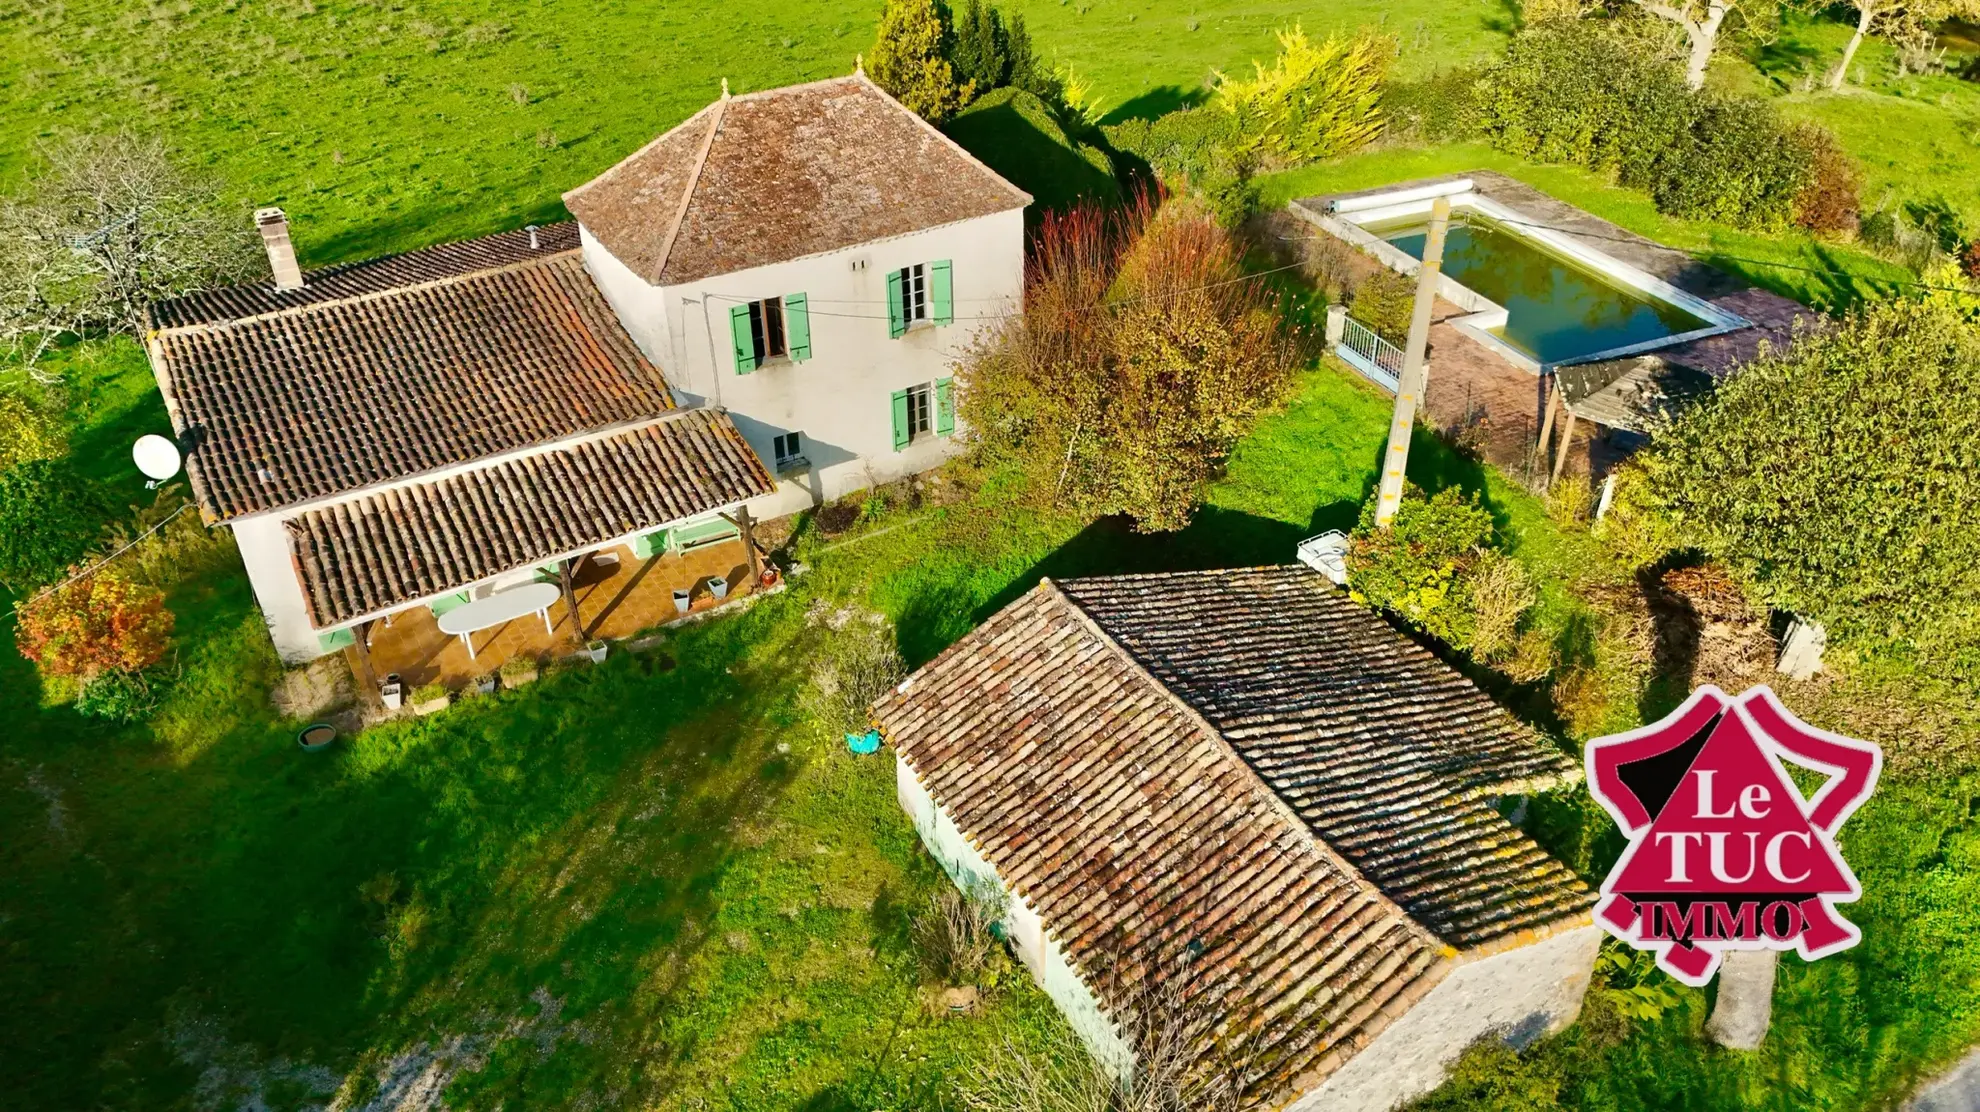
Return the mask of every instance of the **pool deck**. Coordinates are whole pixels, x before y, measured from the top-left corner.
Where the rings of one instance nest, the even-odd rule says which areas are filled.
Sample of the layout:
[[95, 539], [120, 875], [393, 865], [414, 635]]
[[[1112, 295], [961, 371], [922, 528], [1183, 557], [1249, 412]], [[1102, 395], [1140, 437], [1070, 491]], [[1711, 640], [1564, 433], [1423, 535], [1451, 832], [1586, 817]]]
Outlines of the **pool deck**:
[[[1395, 183], [1368, 190], [1303, 198], [1294, 203], [1313, 212], [1324, 211], [1327, 202], [1470, 179], [1474, 191], [1590, 248], [1630, 264], [1694, 296], [1748, 319], [1753, 327], [1655, 349], [1655, 359], [1719, 379], [1758, 354], [1764, 344], [1783, 348], [1798, 327], [1809, 327], [1823, 319], [1819, 313], [1593, 215], [1500, 173], [1479, 171]], [[1430, 338], [1430, 376], [1423, 409], [1439, 430], [1514, 476], [1536, 483], [1551, 466], [1537, 462], [1535, 445], [1555, 383], [1518, 368], [1453, 325], [1469, 311], [1438, 298]], [[1566, 472], [1599, 476], [1629, 453], [1631, 439], [1606, 435], [1593, 419], [1577, 422]], [[1276, 230], [1287, 242], [1301, 242], [1308, 260], [1331, 248], [1330, 266], [1353, 270], [1358, 280], [1382, 265], [1312, 225], [1288, 215]], [[1618, 361], [1617, 376], [1627, 369]]]

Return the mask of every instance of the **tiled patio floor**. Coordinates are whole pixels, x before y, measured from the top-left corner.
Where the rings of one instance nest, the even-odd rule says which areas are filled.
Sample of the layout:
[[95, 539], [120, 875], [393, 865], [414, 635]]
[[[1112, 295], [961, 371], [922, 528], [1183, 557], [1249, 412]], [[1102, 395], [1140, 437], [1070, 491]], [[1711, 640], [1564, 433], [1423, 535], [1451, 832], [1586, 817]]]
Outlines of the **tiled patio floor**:
[[[741, 540], [733, 539], [680, 554], [666, 554], [641, 562], [624, 546], [604, 550], [619, 557], [616, 566], [588, 561], [573, 585], [588, 638], [611, 640], [628, 637], [679, 618], [671, 593], [678, 587], [693, 587], [691, 612], [700, 612], [748, 595], [748, 564]], [[393, 615], [392, 625], [376, 624], [370, 640], [371, 665], [379, 679], [396, 672], [407, 690], [438, 680], [456, 690], [478, 675], [496, 670], [510, 657], [523, 654], [545, 660], [574, 653], [582, 645], [561, 598], [548, 609], [552, 629], [546, 633], [543, 620], [533, 613], [475, 633], [472, 659], [458, 637], [441, 632], [429, 610], [419, 607]], [[702, 582], [716, 576], [730, 584], [727, 600], [714, 599]], [[355, 675], [360, 671], [353, 651], [346, 650]]]

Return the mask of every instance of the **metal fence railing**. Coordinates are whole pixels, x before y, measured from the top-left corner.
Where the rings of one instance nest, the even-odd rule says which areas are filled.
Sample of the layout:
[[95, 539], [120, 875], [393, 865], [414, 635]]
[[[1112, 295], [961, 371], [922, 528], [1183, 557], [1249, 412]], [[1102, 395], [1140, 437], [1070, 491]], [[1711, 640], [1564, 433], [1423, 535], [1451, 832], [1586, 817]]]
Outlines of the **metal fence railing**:
[[1340, 357], [1373, 381], [1391, 392], [1398, 390], [1400, 374], [1404, 363], [1404, 351], [1380, 337], [1365, 325], [1351, 318], [1344, 318], [1341, 338], [1335, 350]]

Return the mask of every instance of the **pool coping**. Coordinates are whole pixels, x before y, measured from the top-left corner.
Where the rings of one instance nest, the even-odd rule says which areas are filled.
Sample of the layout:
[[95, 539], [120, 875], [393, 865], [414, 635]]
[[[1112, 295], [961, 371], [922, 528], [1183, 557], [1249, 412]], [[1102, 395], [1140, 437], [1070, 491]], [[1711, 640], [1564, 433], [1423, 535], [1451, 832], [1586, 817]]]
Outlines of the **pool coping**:
[[1436, 199], [1449, 198], [1454, 208], [1469, 209], [1504, 226], [1508, 234], [1527, 239], [1641, 295], [1675, 306], [1708, 323], [1704, 327], [1543, 364], [1488, 330], [1506, 325], [1507, 309], [1444, 274], [1439, 275], [1437, 295], [1468, 313], [1448, 323], [1513, 365], [1532, 374], [1546, 376], [1555, 367], [1623, 359], [1751, 327], [1753, 322], [1614, 256], [1581, 243], [1571, 230], [1554, 228], [1482, 192], [1470, 176], [1417, 185], [1367, 191], [1324, 199], [1321, 211], [1307, 205], [1308, 198], [1288, 202], [1291, 214], [1362, 250], [1393, 271], [1414, 278], [1422, 264], [1361, 225], [1403, 217], [1428, 215]]

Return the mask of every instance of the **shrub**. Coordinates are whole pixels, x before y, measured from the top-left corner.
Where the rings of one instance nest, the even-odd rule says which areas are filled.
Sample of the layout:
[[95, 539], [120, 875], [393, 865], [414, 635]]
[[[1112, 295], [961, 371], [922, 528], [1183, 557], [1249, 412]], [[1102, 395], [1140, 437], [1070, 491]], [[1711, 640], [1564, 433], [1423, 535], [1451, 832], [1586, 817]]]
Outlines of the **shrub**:
[[1203, 205], [1178, 199], [1159, 208], [1146, 197], [1118, 213], [1084, 207], [1045, 217], [1033, 246], [1022, 313], [982, 338], [964, 357], [961, 408], [980, 458], [1017, 467], [1039, 500], [1087, 514], [1125, 513], [1144, 531], [1168, 531], [1186, 525], [1202, 493], [1254, 416], [1279, 397], [1297, 355], [1294, 334], [1283, 324], [1278, 304], [1262, 284], [1245, 280], [1237, 245]]
[[0, 473], [26, 461], [54, 459], [62, 455], [65, 448], [60, 428], [45, 410], [16, 390], [0, 391]]
[[1374, 521], [1377, 499], [1369, 498], [1351, 541], [1348, 561], [1351, 593], [1356, 600], [1396, 615], [1458, 650], [1471, 647], [1474, 629], [1471, 574], [1493, 536], [1493, 520], [1474, 494], [1468, 497], [1453, 487], [1426, 498], [1413, 487], [1406, 491], [1390, 529], [1378, 529]]
[[1898, 299], [1877, 303], [1830, 327], [1801, 334], [1788, 350], [1754, 361], [1673, 423], [1647, 453], [1655, 499], [1685, 539], [1744, 573], [1771, 604], [1824, 621], [1831, 634], [1880, 643], [1950, 675], [1980, 680], [1980, 536], [1980, 399], [1980, 326], [1966, 320], [1951, 301]]
[[1813, 155], [1771, 106], [1754, 98], [1700, 95], [1689, 130], [1664, 150], [1650, 191], [1660, 211], [1690, 219], [1708, 219], [1768, 230], [1784, 228], [1794, 220], [1797, 199], [1814, 181]]
[[98, 486], [81, 478], [66, 461], [34, 458], [0, 472], [0, 586], [19, 593], [56, 578], [87, 549], [101, 527], [107, 503]]
[[1234, 175], [1230, 150], [1237, 131], [1236, 119], [1228, 113], [1205, 107], [1190, 107], [1170, 112], [1153, 120], [1131, 119], [1102, 129], [1113, 149], [1139, 157], [1163, 176], [1196, 179], [1218, 174]]
[[1814, 232], [1852, 234], [1858, 230], [1860, 177], [1854, 165], [1831, 133], [1824, 129], [1803, 124], [1793, 128], [1792, 140], [1805, 148], [1810, 166], [1810, 179], [1795, 199], [1795, 223]]
[[1276, 32], [1281, 51], [1270, 69], [1254, 62], [1254, 76], [1247, 81], [1218, 74], [1213, 105], [1233, 117], [1237, 133], [1233, 149], [1241, 166], [1267, 165], [1292, 166], [1345, 153], [1366, 144], [1381, 132], [1380, 98], [1382, 82], [1395, 51], [1391, 41], [1366, 35], [1350, 40], [1331, 37], [1315, 45], [1297, 26]]
[[1415, 81], [1391, 81], [1383, 84], [1378, 110], [1385, 121], [1385, 136], [1388, 141], [1444, 142], [1468, 138], [1475, 134], [1477, 121], [1474, 89], [1481, 72], [1473, 68], [1452, 68]]
[[879, 25], [877, 40], [868, 57], [868, 70], [873, 80], [908, 108], [934, 124], [945, 121], [969, 101], [974, 91], [964, 82], [959, 81], [947, 56], [953, 42], [947, 11], [937, 0], [887, 0]]
[[1581, 524], [1589, 515], [1593, 501], [1591, 486], [1587, 478], [1580, 476], [1565, 476], [1551, 484], [1546, 493], [1546, 507], [1549, 517], [1557, 524], [1563, 526], [1575, 526]]
[[158, 697], [145, 673], [129, 671], [103, 671], [83, 685], [75, 700], [75, 708], [79, 713], [122, 723], [136, 722], [148, 717], [157, 705]]
[[1552, 21], [1516, 37], [1503, 59], [1483, 72], [1473, 100], [1478, 129], [1499, 148], [1535, 161], [1574, 163], [1613, 173], [1619, 183], [1650, 192], [1661, 211], [1685, 218], [1718, 220], [1772, 231], [1804, 217], [1821, 230], [1841, 230], [1854, 206], [1854, 174], [1833, 138], [1814, 124], [1789, 125], [1765, 100], [1690, 91], [1681, 68], [1634, 41], [1612, 21]]
[[115, 557], [118, 575], [133, 582], [163, 588], [217, 569], [234, 553], [231, 531], [206, 526], [175, 483], [159, 489], [150, 507], [133, 507], [130, 518], [107, 525], [85, 559], [92, 564]]
[[912, 922], [911, 935], [928, 976], [941, 983], [954, 986], [969, 985], [992, 987], [984, 982], [1001, 947], [993, 930], [1007, 912], [1008, 900], [992, 881], [972, 884], [967, 894], [946, 884], [932, 896], [928, 906]]
[[22, 654], [50, 675], [73, 676], [88, 681], [104, 671], [135, 671], [154, 665], [165, 653], [173, 621], [160, 592], [99, 572], [64, 585], [35, 600], [17, 605], [17, 644]]
[[1653, 476], [1660, 463], [1654, 454], [1643, 454], [1623, 465], [1615, 472], [1615, 486], [1608, 512], [1593, 526], [1593, 532], [1632, 570], [1655, 564], [1682, 545], [1656, 493], [1657, 483]]
[[1514, 559], [1491, 552], [1480, 559], [1473, 572], [1470, 593], [1473, 611], [1470, 651], [1476, 659], [1490, 661], [1509, 654], [1520, 647], [1519, 623], [1537, 600], [1537, 592], [1523, 567]]
[[415, 705], [434, 702], [449, 697], [451, 693], [450, 689], [443, 683], [435, 681], [417, 687], [410, 693], [409, 702]]
[[813, 671], [812, 712], [835, 733], [860, 734], [870, 729], [870, 706], [902, 679], [907, 671], [889, 627], [861, 622], [849, 624], [833, 633]]
[[1389, 342], [1399, 346], [1406, 343], [1414, 310], [1415, 284], [1410, 278], [1383, 267], [1371, 273], [1354, 288], [1350, 302], [1350, 315]]

